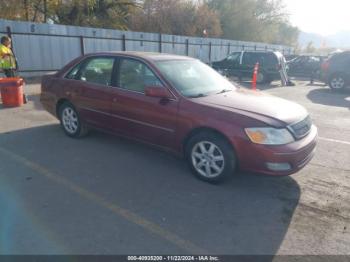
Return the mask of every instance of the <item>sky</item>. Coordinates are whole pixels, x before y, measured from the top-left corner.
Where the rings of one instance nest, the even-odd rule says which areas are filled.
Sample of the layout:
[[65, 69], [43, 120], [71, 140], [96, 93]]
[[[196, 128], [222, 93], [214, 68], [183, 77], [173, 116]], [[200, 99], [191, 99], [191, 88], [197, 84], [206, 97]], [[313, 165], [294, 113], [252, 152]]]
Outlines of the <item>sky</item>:
[[316, 33], [325, 36], [331, 35], [341, 31], [350, 31], [350, 0], [284, 0], [287, 12], [290, 14], [290, 18], [293, 25], [298, 26], [300, 30], [310, 33]]

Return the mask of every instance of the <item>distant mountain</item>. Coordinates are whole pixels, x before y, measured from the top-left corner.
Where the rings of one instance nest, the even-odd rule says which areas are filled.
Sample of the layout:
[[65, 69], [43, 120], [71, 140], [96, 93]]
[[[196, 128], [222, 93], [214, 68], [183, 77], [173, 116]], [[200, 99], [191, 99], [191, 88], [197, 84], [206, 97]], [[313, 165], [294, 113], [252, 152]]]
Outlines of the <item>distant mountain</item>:
[[350, 31], [342, 31], [328, 37], [329, 40], [332, 45], [333, 46], [339, 48], [350, 48]]
[[299, 43], [302, 47], [306, 47], [308, 43], [312, 41], [315, 47], [321, 47], [325, 45], [326, 47], [330, 47], [346, 49], [350, 48], [350, 31], [342, 31], [333, 35], [325, 36], [313, 33], [301, 32], [299, 38]]

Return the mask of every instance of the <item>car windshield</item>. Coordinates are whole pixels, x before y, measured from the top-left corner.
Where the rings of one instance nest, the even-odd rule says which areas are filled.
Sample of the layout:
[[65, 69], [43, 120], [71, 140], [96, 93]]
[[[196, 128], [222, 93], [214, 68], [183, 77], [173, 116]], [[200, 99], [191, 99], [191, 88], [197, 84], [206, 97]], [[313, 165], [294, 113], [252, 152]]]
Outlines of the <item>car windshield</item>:
[[184, 96], [193, 98], [196, 97], [201, 97], [219, 93], [228, 92], [237, 88], [224, 77], [208, 66], [201, 62], [196, 60], [175, 60], [173, 61], [162, 61], [156, 62], [158, 67], [161, 72], [172, 85]]

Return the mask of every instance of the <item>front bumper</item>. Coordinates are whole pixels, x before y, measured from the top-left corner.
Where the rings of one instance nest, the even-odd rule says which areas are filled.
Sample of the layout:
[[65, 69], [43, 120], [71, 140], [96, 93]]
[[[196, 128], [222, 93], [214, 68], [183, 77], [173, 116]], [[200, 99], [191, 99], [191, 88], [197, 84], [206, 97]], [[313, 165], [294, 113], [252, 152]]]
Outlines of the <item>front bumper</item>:
[[[241, 142], [237, 151], [241, 170], [246, 171], [270, 175], [283, 176], [290, 175], [296, 173], [306, 166], [311, 160], [315, 154], [318, 134], [316, 126], [312, 126], [310, 133], [307, 136], [300, 140], [287, 145], [279, 146], [269, 146], [252, 144], [250, 141], [246, 140]], [[278, 170], [278, 168], [270, 168], [273, 166], [278, 167], [279, 165], [284, 167], [289, 166], [289, 168], [284, 170]]]

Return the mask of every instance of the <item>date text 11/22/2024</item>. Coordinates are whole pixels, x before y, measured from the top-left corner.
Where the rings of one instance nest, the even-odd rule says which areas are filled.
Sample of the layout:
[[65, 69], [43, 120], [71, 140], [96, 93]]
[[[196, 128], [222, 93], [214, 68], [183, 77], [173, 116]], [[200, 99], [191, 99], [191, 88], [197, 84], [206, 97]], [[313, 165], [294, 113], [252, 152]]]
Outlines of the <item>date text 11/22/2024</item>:
[[127, 259], [129, 261], [175, 261], [180, 262], [185, 261], [189, 262], [196, 261], [220, 261], [219, 257], [213, 256], [128, 256]]

